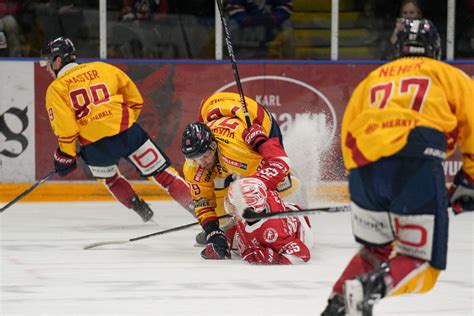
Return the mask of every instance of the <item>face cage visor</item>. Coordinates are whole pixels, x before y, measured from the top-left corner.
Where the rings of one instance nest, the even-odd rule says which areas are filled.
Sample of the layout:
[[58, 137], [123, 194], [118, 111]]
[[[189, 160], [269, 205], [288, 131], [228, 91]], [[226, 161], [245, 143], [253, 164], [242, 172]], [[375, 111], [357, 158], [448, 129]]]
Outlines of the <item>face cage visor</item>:
[[39, 63], [41, 67], [45, 67], [50, 64], [52, 64], [52, 63], [57, 55], [52, 54], [49, 48], [47, 48], [42, 50], [41, 51]]

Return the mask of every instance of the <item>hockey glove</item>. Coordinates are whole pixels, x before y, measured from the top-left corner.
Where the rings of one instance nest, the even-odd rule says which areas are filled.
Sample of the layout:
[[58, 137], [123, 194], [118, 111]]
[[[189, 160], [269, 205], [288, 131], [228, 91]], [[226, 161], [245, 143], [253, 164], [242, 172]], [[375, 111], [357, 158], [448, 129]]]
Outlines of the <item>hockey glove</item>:
[[58, 148], [54, 154], [53, 156], [54, 158], [54, 168], [56, 172], [59, 176], [65, 176], [71, 172], [77, 167], [76, 158], [71, 156], [64, 153]]
[[242, 137], [244, 138], [245, 143], [252, 147], [253, 150], [258, 151], [259, 146], [265, 142], [268, 138], [268, 137], [265, 132], [261, 126], [257, 124], [253, 124], [252, 126], [243, 131]]
[[467, 211], [474, 211], [474, 179], [470, 178], [461, 168], [456, 175], [451, 186], [448, 191], [449, 201], [452, 207], [454, 214], [457, 215], [462, 212]]
[[259, 265], [267, 264], [271, 264], [278, 263], [278, 255], [271, 248], [267, 248], [259, 246], [251, 246], [245, 250], [242, 254], [242, 259], [247, 262], [251, 264], [261, 264]]
[[203, 227], [206, 232], [206, 237], [207, 243], [204, 249], [201, 253], [201, 256], [205, 259], [209, 259], [218, 260], [222, 259], [231, 258], [230, 249], [227, 239], [223, 231], [219, 227], [218, 222], [210, 222]]

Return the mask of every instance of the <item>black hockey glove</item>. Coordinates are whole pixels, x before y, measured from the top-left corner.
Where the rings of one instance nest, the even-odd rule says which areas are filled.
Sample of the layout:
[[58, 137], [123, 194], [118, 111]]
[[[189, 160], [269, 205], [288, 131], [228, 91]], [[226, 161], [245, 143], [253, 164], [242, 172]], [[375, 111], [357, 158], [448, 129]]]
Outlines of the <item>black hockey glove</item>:
[[53, 156], [54, 158], [54, 168], [56, 172], [59, 176], [65, 176], [71, 172], [77, 167], [76, 158], [71, 156], [64, 153], [58, 148], [55, 152]]
[[205, 259], [211, 259], [218, 260], [222, 259], [231, 258], [228, 241], [223, 231], [219, 227], [218, 222], [210, 222], [203, 227], [206, 233], [206, 237], [207, 243], [204, 249], [201, 253], [201, 256]]
[[449, 201], [452, 207], [453, 212], [457, 215], [462, 212], [467, 211], [474, 211], [474, 179], [472, 179], [465, 173], [460, 169], [454, 178], [452, 186], [448, 189]]

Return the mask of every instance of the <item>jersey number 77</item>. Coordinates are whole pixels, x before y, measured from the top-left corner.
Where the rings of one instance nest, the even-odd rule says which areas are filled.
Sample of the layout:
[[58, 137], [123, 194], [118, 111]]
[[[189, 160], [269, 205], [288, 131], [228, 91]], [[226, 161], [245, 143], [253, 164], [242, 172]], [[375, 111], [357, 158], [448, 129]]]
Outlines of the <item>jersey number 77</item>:
[[399, 82], [399, 88], [396, 92], [394, 88], [396, 84], [392, 81], [376, 84], [370, 88], [370, 106], [376, 106], [381, 109], [385, 108], [390, 100], [394, 95], [395, 92], [399, 95], [410, 93], [413, 95], [410, 107], [413, 111], [422, 112], [423, 104], [430, 88], [431, 80], [429, 77], [409, 77], [407, 78], [401, 78]]

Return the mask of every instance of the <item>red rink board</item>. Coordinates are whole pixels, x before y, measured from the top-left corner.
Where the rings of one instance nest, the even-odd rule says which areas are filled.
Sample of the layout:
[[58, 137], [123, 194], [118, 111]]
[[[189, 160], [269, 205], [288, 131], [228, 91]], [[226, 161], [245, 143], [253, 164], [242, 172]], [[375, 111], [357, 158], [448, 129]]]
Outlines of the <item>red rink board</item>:
[[[295, 64], [247, 63], [238, 65], [243, 88], [245, 94], [268, 106], [269, 110], [274, 114], [283, 130], [298, 114], [307, 112], [322, 114], [327, 128], [334, 126], [333, 137], [328, 147], [336, 156], [324, 168], [322, 176], [324, 181], [345, 181], [339, 147], [340, 125], [345, 106], [357, 84], [379, 64]], [[223, 90], [237, 92], [230, 63], [191, 63], [182, 62], [172, 63], [158, 62], [146, 62], [118, 63], [113, 64], [125, 71], [135, 82], [143, 95], [145, 103], [139, 122], [155, 141], [167, 154], [176, 168], [180, 171], [184, 160], [180, 150], [181, 134], [186, 124], [196, 119], [201, 100], [216, 91]], [[35, 91], [36, 117], [35, 121], [36, 137], [36, 178], [41, 178], [52, 166], [52, 154], [57, 146], [57, 141], [50, 128], [45, 109], [45, 91], [51, 80], [45, 70], [35, 64]], [[446, 173], [449, 182], [460, 165], [460, 154], [455, 154], [446, 165]], [[68, 180], [92, 180], [86, 165], [63, 179]], [[133, 167], [127, 162], [122, 162], [120, 168], [129, 179], [140, 179]], [[474, 64], [455, 64], [469, 75], [474, 77]]]

